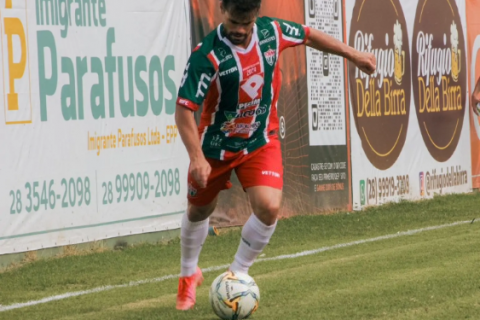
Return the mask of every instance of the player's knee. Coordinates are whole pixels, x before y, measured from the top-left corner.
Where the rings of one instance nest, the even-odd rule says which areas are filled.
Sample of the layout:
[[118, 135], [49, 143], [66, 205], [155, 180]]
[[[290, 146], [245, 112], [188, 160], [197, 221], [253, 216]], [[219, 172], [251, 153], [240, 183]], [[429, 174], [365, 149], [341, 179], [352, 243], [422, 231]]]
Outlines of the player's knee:
[[[269, 202], [263, 203], [259, 205], [255, 210], [254, 208], [255, 214], [261, 219], [259, 220], [271, 221], [275, 221], [278, 215], [280, 208], [280, 204], [274, 203], [276, 202]], [[270, 224], [272, 223], [268, 223], [266, 224]]]
[[280, 209], [280, 204], [278, 203], [269, 203], [266, 207], [266, 212], [267, 210], [270, 214], [271, 215], [277, 216]]

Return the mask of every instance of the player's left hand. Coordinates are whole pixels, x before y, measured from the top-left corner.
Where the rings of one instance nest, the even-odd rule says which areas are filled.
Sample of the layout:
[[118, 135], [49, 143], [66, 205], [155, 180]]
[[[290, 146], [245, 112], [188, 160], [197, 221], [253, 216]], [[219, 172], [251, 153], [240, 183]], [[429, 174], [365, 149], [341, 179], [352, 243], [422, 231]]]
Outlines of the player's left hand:
[[353, 63], [363, 72], [369, 75], [373, 74], [375, 72], [376, 68], [376, 60], [375, 56], [371, 53], [357, 51], [356, 54], [352, 60]]

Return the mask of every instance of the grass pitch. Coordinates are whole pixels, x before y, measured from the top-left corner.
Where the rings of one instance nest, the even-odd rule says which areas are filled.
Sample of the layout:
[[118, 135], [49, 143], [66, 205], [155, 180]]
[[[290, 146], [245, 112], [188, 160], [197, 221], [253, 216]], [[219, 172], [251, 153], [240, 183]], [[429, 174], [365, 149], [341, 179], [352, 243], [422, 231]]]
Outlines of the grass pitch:
[[[260, 308], [251, 319], [380, 319], [384, 320], [443, 319], [480, 319], [480, 257], [479, 252], [480, 224], [472, 220], [480, 217], [480, 193], [465, 195], [452, 195], [415, 203], [404, 202], [352, 213], [344, 213], [328, 216], [303, 216], [280, 221], [273, 237], [262, 258], [269, 258], [322, 248], [331, 248], [321, 253], [287, 259], [257, 262], [251, 269], [250, 273], [258, 283], [261, 294]], [[158, 278], [167, 275], [174, 275], [179, 272], [180, 248], [178, 238], [167, 245], [145, 245], [107, 252], [37, 261], [0, 273], [0, 305], [5, 306], [111, 285], [126, 285], [123, 287], [0, 312], [0, 319], [116, 319], [166, 320], [171, 319], [217, 319], [208, 302], [208, 286], [222, 270], [204, 273], [206, 283], [198, 289], [196, 309], [186, 312], [175, 311], [177, 279], [130, 285], [134, 281]], [[208, 238], [200, 259], [200, 268], [230, 264], [239, 242], [240, 228], [222, 230], [221, 236]], [[401, 232], [452, 223], [458, 221], [472, 221], [468, 223], [406, 235]], [[398, 237], [363, 243], [361, 241], [387, 235], [398, 235]], [[351, 243], [344, 248], [337, 245]]]

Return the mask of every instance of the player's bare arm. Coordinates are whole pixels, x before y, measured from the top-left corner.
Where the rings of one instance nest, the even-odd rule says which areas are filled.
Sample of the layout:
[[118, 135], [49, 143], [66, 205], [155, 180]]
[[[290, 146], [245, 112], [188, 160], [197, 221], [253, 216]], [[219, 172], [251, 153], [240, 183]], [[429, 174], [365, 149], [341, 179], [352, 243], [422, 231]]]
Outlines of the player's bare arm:
[[307, 40], [306, 45], [315, 49], [344, 57], [351, 61], [362, 71], [367, 74], [371, 74], [375, 72], [376, 68], [376, 60], [374, 55], [370, 53], [361, 52], [330, 36], [318, 30], [311, 28], [310, 33]]
[[211, 170], [210, 164], [206, 160], [200, 145], [197, 124], [194, 117], [194, 113], [189, 109], [177, 104], [175, 116], [176, 123], [182, 140], [186, 148], [190, 158], [190, 166], [189, 171], [197, 182], [202, 188], [206, 187], [208, 177], [209, 177]]
[[480, 76], [473, 91], [471, 100], [472, 102], [472, 106], [473, 110], [477, 116], [480, 116], [480, 109], [479, 111], [480, 105]]

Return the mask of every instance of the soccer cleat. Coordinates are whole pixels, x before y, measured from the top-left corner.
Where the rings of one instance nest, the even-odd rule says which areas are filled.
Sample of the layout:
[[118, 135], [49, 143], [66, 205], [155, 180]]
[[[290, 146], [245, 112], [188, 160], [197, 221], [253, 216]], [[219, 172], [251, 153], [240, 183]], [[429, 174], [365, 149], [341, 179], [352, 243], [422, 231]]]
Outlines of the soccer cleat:
[[201, 285], [204, 279], [201, 270], [197, 267], [196, 273], [188, 277], [180, 277], [179, 282], [177, 298], [176, 307], [179, 310], [186, 310], [191, 309], [195, 305], [196, 299], [196, 287]]

